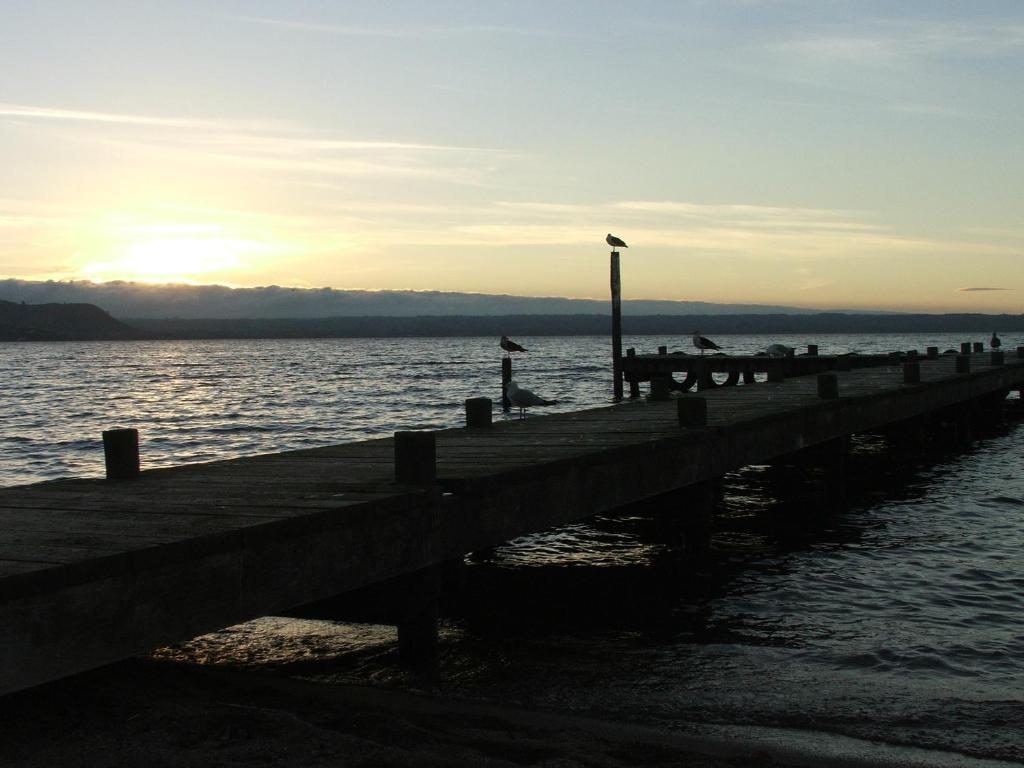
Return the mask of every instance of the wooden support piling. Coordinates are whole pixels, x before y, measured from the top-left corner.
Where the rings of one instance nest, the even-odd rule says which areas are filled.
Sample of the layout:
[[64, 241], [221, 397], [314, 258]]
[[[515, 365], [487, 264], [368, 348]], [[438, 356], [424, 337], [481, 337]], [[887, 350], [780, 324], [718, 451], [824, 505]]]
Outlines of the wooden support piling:
[[138, 476], [140, 472], [139, 439], [138, 430], [130, 428], [118, 428], [102, 431], [106, 478], [110, 480], [121, 480], [134, 478]]
[[939, 355], [939, 348], [936, 346], [928, 346], [926, 350], [926, 355], [927, 359], [932, 360], [938, 359]]
[[716, 494], [714, 478], [688, 486], [683, 492], [683, 544], [688, 556], [701, 561], [711, 549]]
[[848, 450], [848, 437], [845, 436], [823, 443], [816, 451], [821, 463], [824, 501], [827, 507], [827, 511], [833, 511], [846, 505], [846, 470]]
[[973, 353], [980, 353], [984, 351], [984, 342], [973, 342]]
[[1017, 357], [1020, 358], [1024, 358], [1024, 346], [1018, 346], [1017, 349]]
[[667, 355], [667, 346], [659, 346], [658, 349], [658, 354], [661, 355]]
[[436, 434], [428, 431], [400, 431], [394, 433], [394, 462], [396, 483], [412, 485], [429, 485], [436, 482]]
[[491, 398], [470, 398], [465, 401], [466, 426], [470, 428], [482, 428], [492, 426], [492, 415], [493, 403]]
[[807, 356], [817, 356], [819, 348], [818, 345], [810, 344], [807, 347]]
[[971, 342], [962, 342], [960, 346], [960, 354], [971, 354]]
[[620, 253], [613, 250], [610, 255], [610, 278], [612, 313], [612, 343], [614, 394], [614, 399], [618, 401], [623, 399], [623, 380], [621, 367], [622, 345], [621, 298]]
[[441, 565], [434, 565], [405, 575], [396, 579], [393, 609], [397, 626], [399, 658], [400, 664], [407, 670], [421, 677], [436, 678], [438, 674], [438, 602], [441, 586]]

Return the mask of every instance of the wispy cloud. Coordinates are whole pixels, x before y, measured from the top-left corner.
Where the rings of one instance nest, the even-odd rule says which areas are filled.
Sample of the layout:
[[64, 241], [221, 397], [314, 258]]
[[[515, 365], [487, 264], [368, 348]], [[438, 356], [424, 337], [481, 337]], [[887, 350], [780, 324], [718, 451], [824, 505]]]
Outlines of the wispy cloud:
[[1012, 290], [1011, 288], [1001, 287], [967, 287], [958, 289], [958, 292], [975, 292], [998, 291], [1007, 291]]
[[125, 125], [164, 127], [175, 128], [200, 128], [210, 124], [206, 121], [183, 118], [174, 118], [128, 114], [41, 107], [6, 103], [0, 103], [0, 117], [6, 117], [98, 123], [109, 123]]
[[937, 22], [927, 21], [881, 20], [856, 33], [844, 31], [820, 31], [772, 45], [775, 49], [817, 60], [847, 61], [863, 65], [889, 65], [914, 60], [948, 57], [983, 59], [1024, 53], [1024, 24], [1014, 21]]
[[496, 158], [506, 155], [502, 150], [421, 142], [343, 138], [299, 126], [264, 120], [227, 120], [139, 115], [8, 104], [0, 104], [0, 119], [44, 121], [59, 126], [81, 126], [63, 136], [79, 141], [90, 140], [129, 149], [186, 153], [189, 161], [242, 166], [320, 176], [431, 178], [455, 183], [476, 184], [494, 168]]
[[353, 37], [366, 37], [427, 40], [448, 39], [459, 37], [478, 37], [482, 35], [504, 35], [545, 38], [571, 36], [566, 31], [534, 27], [524, 27], [497, 25], [463, 25], [390, 27], [380, 26], [364, 26], [268, 17], [255, 17], [241, 16], [237, 20], [249, 23], [297, 31]]

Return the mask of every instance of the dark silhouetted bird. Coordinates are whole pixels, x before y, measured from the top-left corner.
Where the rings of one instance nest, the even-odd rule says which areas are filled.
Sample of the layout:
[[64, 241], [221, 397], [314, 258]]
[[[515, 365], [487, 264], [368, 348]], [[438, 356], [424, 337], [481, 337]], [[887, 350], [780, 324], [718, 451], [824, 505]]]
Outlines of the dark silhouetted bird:
[[720, 347], [714, 342], [700, 335], [698, 331], [694, 331], [692, 336], [693, 344], [701, 351], [702, 356], [705, 350], [720, 350]]
[[533, 392], [519, 387], [515, 379], [508, 381], [505, 394], [511, 406], [518, 408], [520, 413], [520, 419], [525, 418], [526, 407], [535, 406], [555, 405], [557, 401], [544, 399]]
[[503, 350], [511, 356], [511, 352], [523, 352], [527, 351], [524, 347], [511, 340], [506, 336], [501, 336], [500, 345]]
[[607, 244], [615, 248], [617, 247], [628, 248], [627, 244], [621, 239], [609, 233], [607, 233], [606, 240]]
[[995, 332], [993, 332], [992, 337], [990, 341], [990, 345], [993, 349], [997, 349], [1001, 347], [1001, 341]]

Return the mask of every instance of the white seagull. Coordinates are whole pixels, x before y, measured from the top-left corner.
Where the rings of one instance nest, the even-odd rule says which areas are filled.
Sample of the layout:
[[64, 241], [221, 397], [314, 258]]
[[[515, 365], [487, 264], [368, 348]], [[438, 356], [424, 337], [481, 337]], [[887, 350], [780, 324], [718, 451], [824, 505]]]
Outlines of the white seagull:
[[720, 350], [720, 347], [715, 343], [709, 339], [700, 335], [698, 331], [694, 331], [692, 335], [693, 344], [701, 351], [701, 355], [703, 355], [705, 350]]
[[621, 239], [615, 236], [610, 233], [606, 234], [606, 243], [614, 248], [619, 247], [628, 248], [627, 244]]
[[500, 343], [501, 348], [507, 352], [510, 358], [512, 352], [523, 352], [527, 351], [525, 348], [503, 335], [501, 338]]
[[520, 413], [520, 419], [524, 419], [526, 407], [537, 406], [553, 405], [557, 401], [544, 399], [533, 392], [519, 387], [516, 381], [513, 379], [507, 383], [505, 394], [511, 406], [518, 408]]
[[1001, 345], [1001, 341], [995, 332], [993, 332], [992, 337], [990, 341], [990, 346], [994, 349], [998, 349]]

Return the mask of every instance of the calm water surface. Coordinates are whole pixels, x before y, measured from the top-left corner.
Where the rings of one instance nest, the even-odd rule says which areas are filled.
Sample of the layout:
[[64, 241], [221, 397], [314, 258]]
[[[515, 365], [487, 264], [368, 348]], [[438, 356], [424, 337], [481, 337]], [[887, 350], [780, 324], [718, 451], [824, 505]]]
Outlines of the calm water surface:
[[[895, 468], [881, 439], [862, 438], [853, 446], [853, 506], [830, 516], [801, 516], [807, 497], [777, 493], [777, 472], [749, 467], [727, 478], [711, 563], [697, 571], [682, 563], [651, 510], [632, 510], [513, 542], [469, 566], [469, 604], [451, 608], [443, 642], [444, 690], [453, 694], [589, 713], [704, 733], [784, 734], [785, 739], [828, 734], [1024, 763], [1024, 432], [1012, 423], [966, 451], [938, 453], [928, 465]], [[405, 429], [458, 425], [465, 397], [499, 395], [500, 365], [496, 339], [468, 339], [158, 342], [0, 345], [0, 378], [4, 415], [0, 428], [0, 486], [102, 472], [101, 430], [116, 426], [139, 427], [147, 467], [327, 444]], [[199, 639], [164, 655], [283, 669], [329, 681], [399, 685], [391, 628], [271, 617]], [[552, 410], [570, 410], [609, 402], [608, 340], [586, 337], [519, 339], [531, 352], [515, 360], [517, 381], [560, 403]], [[823, 353], [959, 346], [969, 334], [926, 337], [875, 336], [718, 337], [729, 352], [753, 352], [777, 340], [797, 347], [816, 342]], [[648, 352], [660, 345], [689, 350], [688, 339], [632, 338], [626, 344]]]

